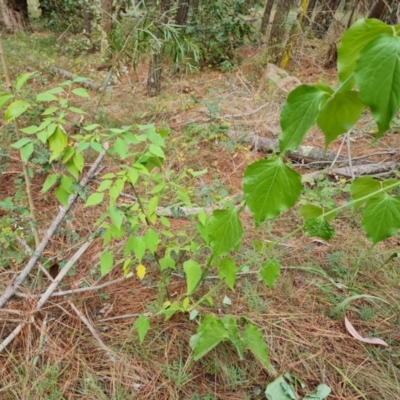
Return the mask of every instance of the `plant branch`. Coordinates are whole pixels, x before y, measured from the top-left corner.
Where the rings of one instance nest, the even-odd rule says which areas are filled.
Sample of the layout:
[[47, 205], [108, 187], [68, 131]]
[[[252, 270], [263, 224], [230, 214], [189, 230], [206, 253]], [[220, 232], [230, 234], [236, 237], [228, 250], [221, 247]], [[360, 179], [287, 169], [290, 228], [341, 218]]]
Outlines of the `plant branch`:
[[[8, 300], [14, 295], [18, 288], [25, 280], [38, 261], [51, 238], [76, 200], [79, 194], [79, 190], [77, 193], [73, 194], [69, 197], [68, 202], [66, 207], [62, 207], [59, 213], [53, 221], [33, 255], [15, 280], [11, 282], [11, 283], [0, 297], [0, 309], [4, 307]], [[106, 143], [103, 149], [90, 169], [80, 183], [80, 189], [84, 188], [93, 176], [104, 157], [108, 148], [108, 143]]]

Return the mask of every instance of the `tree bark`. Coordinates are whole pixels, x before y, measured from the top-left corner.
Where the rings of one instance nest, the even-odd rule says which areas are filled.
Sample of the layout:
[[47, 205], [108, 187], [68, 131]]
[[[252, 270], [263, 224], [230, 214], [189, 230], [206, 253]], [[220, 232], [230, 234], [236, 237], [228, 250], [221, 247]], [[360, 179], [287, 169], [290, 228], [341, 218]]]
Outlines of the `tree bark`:
[[110, 33], [112, 24], [112, 0], [102, 0], [102, 16], [101, 25], [103, 32], [105, 32], [107, 36]]
[[[162, 48], [152, 54], [149, 66], [148, 78], [147, 83], [147, 95], [151, 97], [157, 96], [161, 90], [162, 66]], [[170, 0], [162, 0], [159, 9], [160, 15], [159, 24], [167, 24], [169, 20], [168, 12], [171, 6]], [[158, 29], [154, 34], [158, 41], [161, 35]]]
[[30, 31], [31, 29], [28, 14], [28, 7], [27, 0], [0, 0], [0, 32], [7, 33], [14, 33], [24, 31]]
[[180, 0], [179, 3], [178, 8], [175, 19], [176, 24], [182, 27], [186, 25], [188, 17], [188, 13], [190, 5], [190, 0]]
[[278, 63], [282, 57], [283, 48], [285, 39], [286, 23], [292, 0], [279, 0], [276, 10], [273, 22], [271, 33], [268, 42], [268, 54], [271, 63]]
[[274, 0], [267, 0], [266, 2], [264, 11], [261, 23], [260, 33], [263, 35], [265, 35], [267, 31], [270, 19], [272, 9], [274, 4]]
[[321, 9], [320, 13], [320, 17], [316, 19], [315, 24], [315, 31], [318, 38], [322, 39], [328, 31], [334, 17], [334, 15], [340, 4], [342, 0], [324, 0], [324, 3]]

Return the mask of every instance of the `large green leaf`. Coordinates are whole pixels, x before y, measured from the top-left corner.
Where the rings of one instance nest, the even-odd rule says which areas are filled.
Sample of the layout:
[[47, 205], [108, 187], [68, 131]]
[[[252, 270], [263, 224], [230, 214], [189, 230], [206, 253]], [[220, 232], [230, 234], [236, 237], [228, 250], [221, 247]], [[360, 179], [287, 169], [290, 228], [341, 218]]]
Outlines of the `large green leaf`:
[[372, 240], [374, 244], [387, 238], [394, 236], [400, 228], [400, 197], [391, 196], [385, 193], [384, 195], [377, 198], [373, 198], [368, 201], [363, 211], [362, 226], [365, 231], [366, 231], [368, 238]]
[[201, 267], [196, 261], [192, 260], [188, 260], [183, 264], [183, 268], [186, 276], [187, 290], [187, 295], [189, 296], [194, 292], [198, 285], [201, 279], [202, 275], [202, 271]]
[[318, 116], [317, 123], [325, 135], [325, 147], [327, 148], [331, 142], [335, 140], [340, 135], [350, 130], [358, 120], [365, 106], [359, 99], [358, 93], [353, 91], [348, 91], [344, 92], [338, 92], [328, 101], [325, 104]]
[[234, 290], [234, 286], [236, 279], [237, 267], [235, 263], [235, 260], [231, 258], [224, 258], [223, 260], [222, 258], [219, 268], [219, 277], [220, 279], [224, 279], [226, 283], [231, 290]]
[[265, 284], [270, 288], [272, 288], [276, 280], [279, 276], [280, 275], [281, 267], [278, 261], [274, 260], [268, 260], [263, 266], [260, 271], [260, 274]]
[[240, 358], [242, 359], [243, 355], [243, 347], [244, 343], [239, 339], [239, 332], [236, 319], [230, 316], [227, 316], [222, 319], [222, 321], [227, 332], [229, 336], [229, 338], [231, 342], [235, 347], [237, 351]]
[[289, 208], [294, 206], [303, 189], [301, 182], [301, 175], [283, 163], [282, 158], [276, 157], [272, 157], [267, 160], [260, 160], [248, 166], [245, 171], [244, 176], [244, 192], [247, 204], [254, 216], [256, 222], [259, 223], [267, 219], [272, 219]]
[[17, 100], [9, 105], [5, 113], [5, 121], [8, 122], [18, 117], [26, 111], [29, 107], [29, 103], [23, 100]]
[[[364, 197], [380, 190], [382, 186], [380, 181], [368, 176], [355, 179], [352, 183], [350, 187], [350, 191], [353, 202], [354, 201], [353, 205], [355, 210], [356, 210], [365, 203], [369, 199], [358, 201]], [[381, 193], [376, 196], [382, 195]]]
[[211, 248], [215, 257], [223, 256], [239, 246], [243, 235], [243, 229], [237, 211], [233, 208], [228, 210], [215, 210], [211, 216], [206, 220], [205, 231]]
[[291, 150], [297, 150], [309, 129], [314, 125], [319, 112], [320, 104], [324, 97], [329, 95], [327, 93], [319, 88], [307, 85], [301, 85], [290, 93], [284, 106], [281, 113], [280, 122], [282, 130], [280, 137], [280, 151], [284, 154]]
[[36, 72], [32, 72], [30, 73], [26, 73], [21, 75], [17, 77], [14, 83], [14, 87], [17, 92], [21, 91], [20, 90], [27, 81], [28, 80], [34, 75], [36, 74]]
[[51, 162], [59, 157], [67, 146], [68, 146], [68, 138], [66, 134], [62, 128], [58, 126], [57, 127], [54, 132], [48, 139], [48, 141], [49, 147], [52, 152], [51, 156], [49, 161]]
[[263, 365], [268, 368], [270, 367], [270, 364], [268, 356], [268, 349], [266, 344], [260, 332], [254, 325], [250, 324], [246, 324], [244, 333], [242, 339], [244, 344]]
[[194, 352], [194, 360], [198, 360], [206, 354], [221, 342], [229, 339], [229, 335], [223, 324], [221, 320], [211, 315], [206, 315], [198, 329], [196, 334], [191, 337], [190, 342], [190, 346]]
[[337, 63], [340, 82], [344, 83], [353, 73], [356, 65], [356, 61], [361, 50], [373, 39], [378, 35], [386, 33], [391, 35], [392, 31], [392, 28], [379, 20], [373, 19], [360, 19], [351, 26], [343, 35], [338, 47], [338, 59]]
[[384, 34], [386, 35], [380, 35], [367, 44], [360, 53], [355, 70], [355, 79], [360, 91], [360, 98], [362, 102], [370, 107], [374, 118], [379, 128], [378, 138], [385, 132], [390, 129], [390, 123], [393, 118], [400, 107], [400, 38]]

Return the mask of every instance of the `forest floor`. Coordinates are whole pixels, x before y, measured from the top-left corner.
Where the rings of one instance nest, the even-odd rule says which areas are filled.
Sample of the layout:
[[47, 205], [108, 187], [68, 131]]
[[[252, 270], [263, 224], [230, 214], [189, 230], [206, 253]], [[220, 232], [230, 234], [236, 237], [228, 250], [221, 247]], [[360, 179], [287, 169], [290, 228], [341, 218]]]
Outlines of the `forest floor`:
[[[363, 399], [376, 400], [400, 398], [400, 290], [398, 257], [385, 264], [388, 257], [399, 251], [399, 238], [395, 237], [373, 247], [361, 229], [361, 213], [346, 209], [332, 222], [337, 234], [329, 243], [299, 233], [271, 251], [267, 245], [251, 265], [249, 273], [238, 276], [235, 291], [223, 290], [216, 294], [210, 311], [219, 315], [245, 316], [258, 326], [269, 348], [270, 360], [278, 375], [288, 371], [306, 385], [297, 392], [302, 397], [322, 382], [333, 388], [329, 399], [344, 400]], [[230, 344], [222, 344], [195, 363], [188, 342], [198, 326], [183, 314], [175, 314], [169, 321], [155, 320], [142, 346], [133, 325], [139, 313], [156, 311], [165, 300], [159, 286], [157, 269], [150, 269], [142, 281], [134, 277], [96, 291], [73, 295], [71, 299], [97, 330], [103, 341], [117, 355], [112, 362], [64, 297], [51, 299], [32, 325], [28, 324], [0, 356], [0, 399], [148, 399], [225, 400], [263, 399], [266, 385], [275, 378], [248, 353], [241, 361]], [[156, 98], [146, 98], [147, 64], [139, 65], [135, 72], [128, 63], [111, 85], [111, 92], [102, 96], [92, 91], [90, 100], [80, 99], [77, 105], [92, 115], [99, 105], [95, 121], [105, 127], [152, 123], [169, 128], [166, 168], [179, 173], [190, 169], [208, 172], [194, 180], [187, 181], [187, 189], [193, 194], [192, 203], [201, 207], [215, 204], [220, 199], [241, 193], [244, 168], [253, 161], [266, 157], [266, 153], [233, 140], [231, 133], [276, 139], [279, 132], [279, 113], [287, 95], [275, 85], [268, 84], [259, 90], [260, 80], [266, 65], [262, 47], [250, 47], [241, 51], [242, 63], [228, 73], [207, 69], [191, 75], [173, 74], [173, 67], [165, 66], [162, 93]], [[102, 84], [107, 72], [97, 54], [76, 54], [73, 39], [66, 37], [60, 39], [49, 33], [36, 33], [29, 36], [3, 38], [12, 76], [29, 71], [39, 71], [38, 78], [31, 82], [32, 93], [58, 86], [64, 79], [50, 74], [49, 66], [53, 65]], [[400, 152], [398, 119], [387, 136], [372, 145], [376, 126], [366, 112], [352, 133], [351, 156], [376, 161], [396, 160]], [[101, 210], [85, 209], [83, 201], [78, 201], [59, 233], [52, 240], [45, 253], [49, 259], [69, 259], [79, 242], [88, 237]], [[255, 227], [250, 213], [243, 213], [245, 239], [235, 258], [238, 266], [255, 255], [255, 241], [266, 244], [277, 241], [302, 224], [297, 206], [275, 221]], [[324, 69], [322, 59], [327, 45], [305, 41], [299, 44], [287, 72], [305, 83], [323, 82], [336, 86], [336, 69]], [[344, 204], [349, 198], [349, 178], [322, 173], [305, 187], [301, 202], [327, 206]], [[0, 200], [19, 195], [22, 172], [17, 153], [10, 150], [10, 129], [3, 124], [0, 162], [4, 163], [0, 177]], [[98, 257], [103, 246], [99, 237], [80, 260], [74, 271], [62, 284], [63, 289], [79, 282], [91, 286], [99, 277]], [[46, 175], [36, 173], [33, 182], [40, 232], [44, 232], [58, 211], [59, 204], [53, 196], [39, 194]], [[252, 272], [268, 258], [279, 258], [284, 270], [272, 291]], [[381, 338], [390, 345], [386, 347], [364, 343], [353, 338], [344, 327], [345, 315], [363, 337]], [[15, 298], [5, 307], [24, 315], [33, 309], [36, 300]], [[191, 232], [196, 229], [195, 222], [187, 218], [170, 218], [171, 230]], [[168, 288], [173, 297], [185, 292], [185, 280], [178, 274], [172, 277]], [[323, 134], [315, 127], [307, 136], [306, 145], [324, 149]], [[0, 315], [0, 338], [6, 337], [16, 324]], [[292, 165], [303, 174], [314, 172], [321, 164], [308, 165], [300, 161]], [[9, 281], [9, 270], [0, 264], [0, 291]], [[116, 266], [101, 282], [111, 281], [122, 276], [122, 268]], [[334, 152], [341, 149], [341, 137], [329, 147]], [[23, 267], [25, 258], [14, 260], [15, 271]], [[231, 304], [222, 304], [225, 295], [230, 297]], [[347, 158], [347, 149], [344, 145], [340, 153]], [[210, 278], [204, 286], [212, 287], [214, 281]], [[373, 295], [380, 299], [372, 300], [364, 295]], [[113, 164], [104, 164], [110, 171]]]

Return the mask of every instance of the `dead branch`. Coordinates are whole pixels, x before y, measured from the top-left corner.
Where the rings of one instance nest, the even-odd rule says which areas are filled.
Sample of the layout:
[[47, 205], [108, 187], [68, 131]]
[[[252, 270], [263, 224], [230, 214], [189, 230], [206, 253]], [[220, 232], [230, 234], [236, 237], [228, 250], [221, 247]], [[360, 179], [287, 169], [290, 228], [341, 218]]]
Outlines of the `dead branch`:
[[[0, 297], [0, 309], [4, 307], [8, 300], [14, 295], [18, 288], [25, 280], [36, 264], [54, 233], [76, 200], [79, 194], [79, 189], [77, 192], [69, 197], [67, 206], [62, 208], [57, 216], [53, 221], [43, 238], [40, 244], [36, 249], [33, 255], [16, 279], [11, 282]], [[99, 155], [79, 185], [82, 190], [92, 178], [98, 167], [105, 155], [109, 145], [106, 143], [103, 150]]]
[[[63, 69], [56, 67], [50, 67], [50, 72], [54, 75], [60, 75], [65, 78], [68, 79], [73, 80], [75, 77], [72, 73]], [[94, 91], [99, 91], [104, 92], [103, 85], [102, 85], [95, 83], [88, 79], [86, 81], [78, 82], [76, 83]]]

